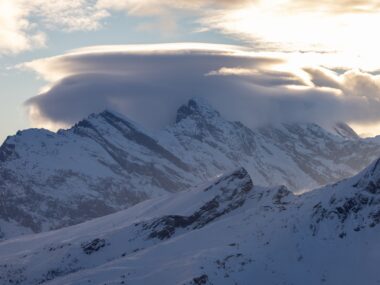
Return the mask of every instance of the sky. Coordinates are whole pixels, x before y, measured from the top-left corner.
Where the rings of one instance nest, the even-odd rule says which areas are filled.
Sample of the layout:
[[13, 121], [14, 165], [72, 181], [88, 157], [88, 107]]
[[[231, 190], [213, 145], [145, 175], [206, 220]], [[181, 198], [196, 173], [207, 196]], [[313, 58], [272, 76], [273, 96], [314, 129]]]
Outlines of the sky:
[[376, 30], [380, 25], [380, 5], [378, 1], [349, 0], [334, 1], [330, 0], [192, 0], [75, 0], [55, 1], [33, 0], [0, 0], [0, 141], [22, 129], [33, 127], [54, 130], [66, 128], [92, 113], [107, 109], [114, 110], [151, 129], [159, 129], [174, 121], [176, 109], [192, 97], [204, 98], [214, 106], [228, 119], [241, 121], [250, 127], [287, 122], [313, 122], [329, 127], [338, 122], [346, 122], [363, 136], [380, 135], [380, 59], [377, 55], [380, 45]]

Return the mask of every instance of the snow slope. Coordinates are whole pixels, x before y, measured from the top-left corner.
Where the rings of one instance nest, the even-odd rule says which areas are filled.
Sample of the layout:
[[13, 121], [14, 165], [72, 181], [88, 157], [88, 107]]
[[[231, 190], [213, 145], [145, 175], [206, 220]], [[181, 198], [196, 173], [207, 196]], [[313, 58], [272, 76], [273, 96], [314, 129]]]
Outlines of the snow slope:
[[123, 211], [74, 226], [50, 232], [25, 236], [0, 243], [0, 283], [5, 284], [218, 284], [379, 284], [378, 264], [380, 260], [380, 252], [378, 248], [378, 239], [380, 232], [380, 160], [377, 160], [362, 172], [352, 178], [304, 194], [296, 195], [283, 186], [270, 188], [257, 186], [243, 167], [220, 177], [206, 186], [146, 201]]
[[0, 238], [5, 239], [25, 233], [45, 231], [75, 224], [121, 210], [150, 198], [159, 197], [168, 193], [182, 191], [232, 169], [244, 166], [257, 184], [272, 186], [284, 184], [292, 191], [302, 191], [333, 182], [356, 173], [380, 155], [380, 143], [375, 140], [366, 140], [356, 137], [345, 124], [338, 124], [334, 134], [314, 124], [290, 124], [263, 127], [254, 131], [240, 123], [226, 120], [206, 102], [198, 99], [192, 99], [178, 110], [176, 122], [158, 133], [149, 132], [121, 115], [108, 111], [92, 115], [69, 129], [53, 133], [46, 130], [32, 129], [19, 132], [14, 136], [8, 138], [0, 148]]

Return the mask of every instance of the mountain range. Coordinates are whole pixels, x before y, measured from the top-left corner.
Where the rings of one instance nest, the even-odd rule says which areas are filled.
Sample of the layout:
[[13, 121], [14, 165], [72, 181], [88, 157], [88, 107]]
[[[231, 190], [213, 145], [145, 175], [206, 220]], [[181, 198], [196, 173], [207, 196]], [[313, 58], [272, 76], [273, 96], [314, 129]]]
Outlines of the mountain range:
[[286, 188], [290, 192], [289, 197], [295, 197], [292, 193], [300, 193], [354, 175], [380, 156], [380, 142], [376, 139], [362, 139], [347, 124], [339, 123], [329, 131], [313, 123], [289, 123], [252, 129], [239, 122], [229, 121], [205, 101], [192, 99], [178, 109], [175, 122], [159, 132], [147, 130], [122, 115], [109, 111], [91, 115], [68, 129], [55, 132], [39, 129], [20, 130], [16, 135], [8, 137], [0, 148], [0, 237], [4, 240], [24, 234], [48, 231], [77, 224], [131, 207], [148, 199], [158, 199], [182, 192], [207, 182], [232, 169], [244, 167], [255, 185]]

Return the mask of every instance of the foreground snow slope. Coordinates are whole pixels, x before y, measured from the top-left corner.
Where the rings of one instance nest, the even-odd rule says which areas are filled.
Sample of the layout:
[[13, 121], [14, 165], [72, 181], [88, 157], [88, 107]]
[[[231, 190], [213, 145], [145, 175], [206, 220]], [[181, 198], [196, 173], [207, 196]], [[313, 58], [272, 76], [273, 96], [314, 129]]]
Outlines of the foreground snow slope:
[[187, 191], [143, 202], [124, 211], [60, 230], [8, 240], [0, 244], [0, 284], [186, 284], [380, 284], [378, 266], [380, 259], [378, 240], [380, 233], [380, 163], [379, 159], [355, 177], [302, 195], [294, 195], [285, 186], [266, 188], [255, 185], [246, 171], [242, 169], [226, 174], [207, 185]]
[[246, 168], [256, 184], [272, 186], [284, 184], [292, 191], [303, 190], [333, 182], [356, 173], [380, 155], [380, 141], [359, 139], [347, 125], [338, 124], [334, 134], [314, 124], [285, 124], [252, 130], [240, 123], [226, 120], [208, 104], [198, 99], [193, 99], [179, 109], [175, 123], [160, 132], [153, 134], [120, 115], [108, 111], [92, 115], [69, 129], [53, 133], [49, 131], [33, 129], [20, 132], [16, 135], [8, 138], [0, 148], [0, 239], [5, 239], [25, 233], [45, 231], [75, 224], [124, 209], [147, 199], [165, 195], [169, 192], [179, 192], [226, 171], [242, 166]]

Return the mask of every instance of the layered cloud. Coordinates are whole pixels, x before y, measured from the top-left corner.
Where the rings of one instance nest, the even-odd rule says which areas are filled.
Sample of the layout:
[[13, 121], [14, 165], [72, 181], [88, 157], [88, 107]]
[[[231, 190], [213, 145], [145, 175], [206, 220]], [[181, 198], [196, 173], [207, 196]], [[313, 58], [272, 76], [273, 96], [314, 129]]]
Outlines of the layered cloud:
[[334, 122], [342, 121], [358, 124], [372, 124], [380, 121], [380, 77], [357, 70], [350, 70], [340, 74], [328, 69], [315, 66], [304, 66], [294, 62], [286, 55], [280, 54], [257, 53], [250, 50], [234, 46], [183, 43], [179, 44], [92, 47], [70, 52], [60, 56], [38, 60], [22, 65], [34, 70], [47, 80], [49, 84], [45, 91], [29, 100], [26, 105], [35, 126], [45, 127], [70, 125], [91, 113], [109, 109], [120, 112], [149, 128], [160, 128], [174, 121], [176, 109], [188, 99], [194, 97], [201, 97], [207, 100], [229, 119], [239, 120], [251, 127], [282, 122], [315, 122], [327, 126]]

